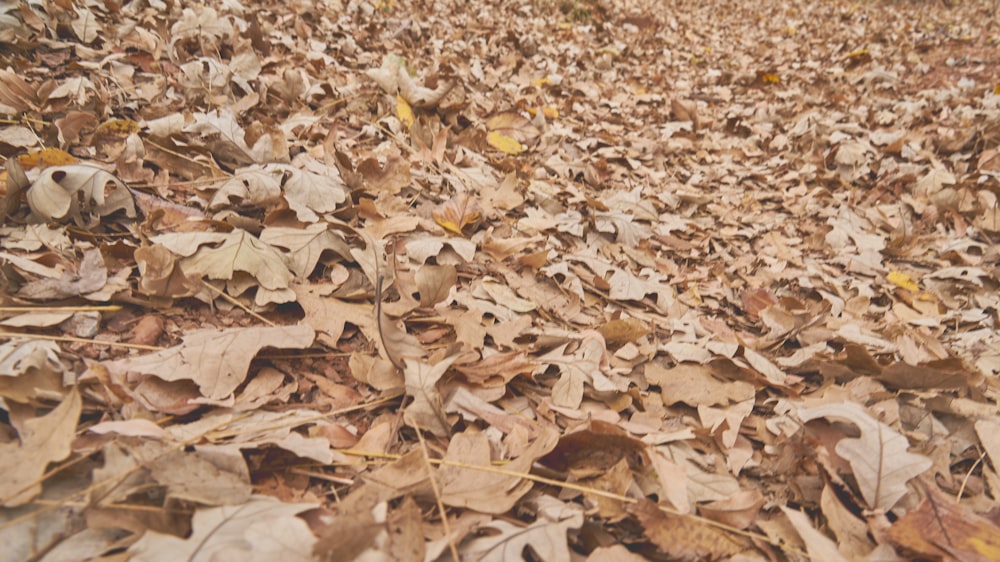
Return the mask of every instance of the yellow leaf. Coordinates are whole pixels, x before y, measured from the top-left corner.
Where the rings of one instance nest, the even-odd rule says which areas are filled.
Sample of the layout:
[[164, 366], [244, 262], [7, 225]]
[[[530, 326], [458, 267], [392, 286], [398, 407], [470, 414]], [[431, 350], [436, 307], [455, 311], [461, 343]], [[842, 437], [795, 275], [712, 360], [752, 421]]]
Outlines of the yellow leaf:
[[[547, 106], [540, 109], [543, 115], [548, 119], [553, 119], [558, 118], [559, 114], [558, 109], [552, 106]], [[540, 108], [528, 108], [526, 111], [532, 116], [536, 116]]]
[[507, 154], [512, 155], [517, 155], [524, 151], [523, 145], [516, 139], [494, 131], [487, 134], [487, 141], [490, 145]]
[[402, 96], [397, 94], [397, 104], [396, 109], [398, 118], [405, 126], [409, 127], [413, 125], [414, 121], [414, 114], [410, 105]]
[[46, 148], [41, 150], [28, 153], [18, 156], [19, 163], [26, 169], [37, 167], [58, 166], [76, 164], [79, 160], [63, 150], [56, 148]]
[[436, 223], [448, 231], [463, 236], [463, 229], [468, 226], [479, 222], [482, 216], [482, 210], [478, 203], [466, 194], [460, 193], [433, 210], [432, 215]]
[[919, 290], [918, 284], [912, 280], [912, 279], [909, 275], [899, 271], [891, 271], [887, 276], [887, 280], [898, 287], [915, 292]]

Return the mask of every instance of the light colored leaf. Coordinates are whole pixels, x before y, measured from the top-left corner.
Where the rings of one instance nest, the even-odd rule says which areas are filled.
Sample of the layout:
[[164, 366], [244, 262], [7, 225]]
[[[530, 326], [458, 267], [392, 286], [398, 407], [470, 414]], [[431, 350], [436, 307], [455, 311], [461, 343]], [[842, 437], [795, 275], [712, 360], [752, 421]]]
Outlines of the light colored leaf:
[[583, 509], [571, 503], [565, 503], [549, 496], [541, 495], [536, 500], [539, 505], [539, 513], [535, 522], [527, 526], [518, 526], [507, 521], [498, 519], [484, 526], [483, 530], [490, 531], [462, 544], [460, 554], [481, 562], [504, 562], [523, 559], [522, 551], [529, 545], [539, 558], [548, 562], [569, 562], [571, 557], [567, 542], [566, 533], [570, 530], [579, 528], [583, 523]]
[[838, 551], [836, 543], [831, 539], [820, 532], [815, 528], [804, 513], [784, 506], [780, 506], [782, 510], [804, 542], [811, 560], [818, 562], [848, 562]]
[[404, 359], [405, 366], [404, 371], [406, 394], [414, 400], [404, 409], [404, 419], [408, 424], [420, 427], [442, 437], [449, 435], [450, 431], [450, 425], [447, 421], [444, 411], [443, 399], [437, 387], [438, 382], [452, 364], [460, 356], [454, 355], [432, 365], [413, 359]]
[[295, 515], [318, 505], [307, 503], [283, 503], [275, 498], [257, 495], [242, 504], [198, 510], [193, 517], [191, 537], [181, 538], [149, 531], [129, 548], [130, 559], [137, 562], [173, 562], [177, 560], [239, 560], [245, 562], [269, 562], [280, 559], [284, 562], [312, 562], [311, 549], [316, 540], [305, 521]]
[[222, 399], [228, 397], [245, 380], [250, 363], [255, 355], [266, 346], [281, 349], [302, 349], [312, 344], [315, 336], [314, 330], [308, 325], [197, 330], [189, 332], [185, 335], [181, 344], [159, 352], [104, 363], [109, 371], [124, 374], [129, 373], [152, 375], [166, 381], [193, 380], [203, 395], [211, 399]]
[[71, 452], [70, 446], [73, 439], [82, 408], [82, 400], [75, 387], [64, 400], [55, 409], [43, 416], [26, 420], [19, 432], [19, 441], [0, 443], [0, 472], [3, 476], [0, 480], [0, 504], [7, 507], [23, 505], [42, 492], [41, 480], [48, 464], [65, 459]]
[[872, 418], [863, 407], [855, 403], [845, 402], [837, 404], [829, 404], [799, 410], [798, 416], [804, 423], [820, 417], [846, 421], [857, 426], [861, 435], [856, 438], [843, 438], [835, 446], [836, 453], [849, 462], [863, 497], [871, 509], [890, 510], [907, 492], [906, 482], [933, 466], [930, 458], [908, 452], [909, 443], [906, 438], [887, 425]]
[[[126, 216], [132, 218], [136, 217], [135, 203], [129, 190], [121, 181], [111, 174], [97, 167], [78, 164], [79, 165], [55, 166], [46, 168], [27, 190], [27, 199], [30, 207], [35, 214], [49, 220], [72, 219], [77, 225], [86, 226], [95, 223], [99, 218], [123, 209]], [[112, 185], [114, 189], [108, 190], [107, 185]]]

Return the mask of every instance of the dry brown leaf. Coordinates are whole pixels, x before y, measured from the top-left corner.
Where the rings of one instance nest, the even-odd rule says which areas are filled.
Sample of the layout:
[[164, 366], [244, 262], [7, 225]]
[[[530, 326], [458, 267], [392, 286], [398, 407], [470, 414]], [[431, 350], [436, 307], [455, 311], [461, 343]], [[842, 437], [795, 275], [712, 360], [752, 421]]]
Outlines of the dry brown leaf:
[[432, 214], [435, 221], [444, 229], [454, 234], [464, 235], [467, 228], [471, 230], [482, 220], [482, 211], [477, 201], [465, 193], [459, 193], [433, 210]]
[[863, 497], [870, 508], [889, 510], [907, 493], [907, 481], [931, 468], [932, 460], [926, 457], [908, 452], [909, 443], [906, 438], [885, 424], [874, 419], [858, 404], [846, 402], [838, 404], [830, 404], [799, 410], [798, 417], [805, 422], [821, 417], [846, 421], [858, 427], [861, 436], [854, 438], [841, 438], [835, 446], [836, 453], [849, 462]]
[[716, 560], [734, 556], [752, 548], [744, 538], [728, 533], [692, 518], [666, 513], [658, 508], [655, 503], [647, 499], [642, 499], [628, 507], [628, 511], [634, 515], [643, 528], [645, 537], [659, 549], [673, 559], [688, 561]]
[[70, 444], [74, 437], [82, 406], [80, 394], [74, 388], [64, 400], [53, 410], [42, 416], [25, 420], [18, 432], [18, 441], [0, 443], [0, 470], [4, 476], [0, 481], [0, 505], [10, 507], [23, 505], [42, 492], [42, 477], [48, 465], [53, 462], [65, 459], [71, 453]]
[[282, 349], [302, 349], [312, 344], [315, 337], [315, 331], [307, 325], [280, 327], [265, 327], [197, 330], [187, 333], [180, 345], [155, 353], [104, 363], [108, 370], [123, 377], [128, 373], [155, 376], [165, 381], [192, 380], [205, 397], [216, 400], [229, 397], [246, 378], [251, 361], [260, 350], [267, 347]]
[[[442, 501], [447, 505], [472, 509], [483, 513], [500, 514], [507, 512], [534, 486], [532, 481], [512, 475], [476, 470], [476, 466], [490, 467], [492, 459], [490, 440], [481, 432], [468, 430], [452, 437], [444, 459], [449, 462], [438, 470]], [[553, 430], [539, 431], [539, 437], [518, 457], [503, 465], [505, 472], [528, 474], [533, 463], [556, 445], [557, 435]]]
[[[27, 190], [26, 196], [33, 213], [44, 220], [56, 220], [71, 219], [79, 226], [93, 226], [102, 218], [120, 210], [129, 218], [136, 218], [136, 206], [130, 191], [118, 178], [99, 168], [80, 164], [46, 168]], [[110, 191], [108, 185], [114, 186]]]
[[906, 555], [914, 558], [949, 559], [965, 562], [983, 562], [1000, 558], [1000, 527], [995, 523], [954, 502], [939, 492], [931, 491], [916, 509], [910, 511], [891, 526], [888, 533], [894, 545]]
[[168, 562], [179, 558], [194, 559], [196, 555], [219, 559], [254, 561], [312, 561], [312, 547], [316, 540], [305, 521], [295, 515], [318, 506], [307, 503], [285, 503], [267, 496], [255, 495], [242, 504], [197, 510], [192, 520], [192, 535], [184, 539], [149, 531], [128, 549], [134, 558], [150, 562]]

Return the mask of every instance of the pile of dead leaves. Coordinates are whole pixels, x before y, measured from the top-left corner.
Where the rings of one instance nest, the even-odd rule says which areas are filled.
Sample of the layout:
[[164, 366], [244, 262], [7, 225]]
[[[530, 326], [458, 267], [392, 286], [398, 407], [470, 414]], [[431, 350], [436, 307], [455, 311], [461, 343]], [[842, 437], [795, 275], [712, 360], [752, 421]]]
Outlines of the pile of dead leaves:
[[5, 208], [0, 237], [0, 544], [3, 560], [749, 560], [1000, 559], [1000, 331], [1000, 132], [1000, 34], [995, 1], [749, 2], [364, 0], [209, 2], [0, 1], [0, 132]]

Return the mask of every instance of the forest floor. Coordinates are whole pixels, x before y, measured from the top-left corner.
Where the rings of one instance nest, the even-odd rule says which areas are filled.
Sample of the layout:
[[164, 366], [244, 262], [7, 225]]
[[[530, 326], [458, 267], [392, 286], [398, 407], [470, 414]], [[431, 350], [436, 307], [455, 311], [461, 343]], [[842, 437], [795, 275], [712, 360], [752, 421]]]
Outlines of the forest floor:
[[1000, 205], [1000, 26], [997, 1], [889, 1], [385, 0], [133, 1], [0, 2], [0, 142], [6, 216], [0, 233], [0, 548], [2, 561], [127, 560], [544, 560], [1000, 560]]

